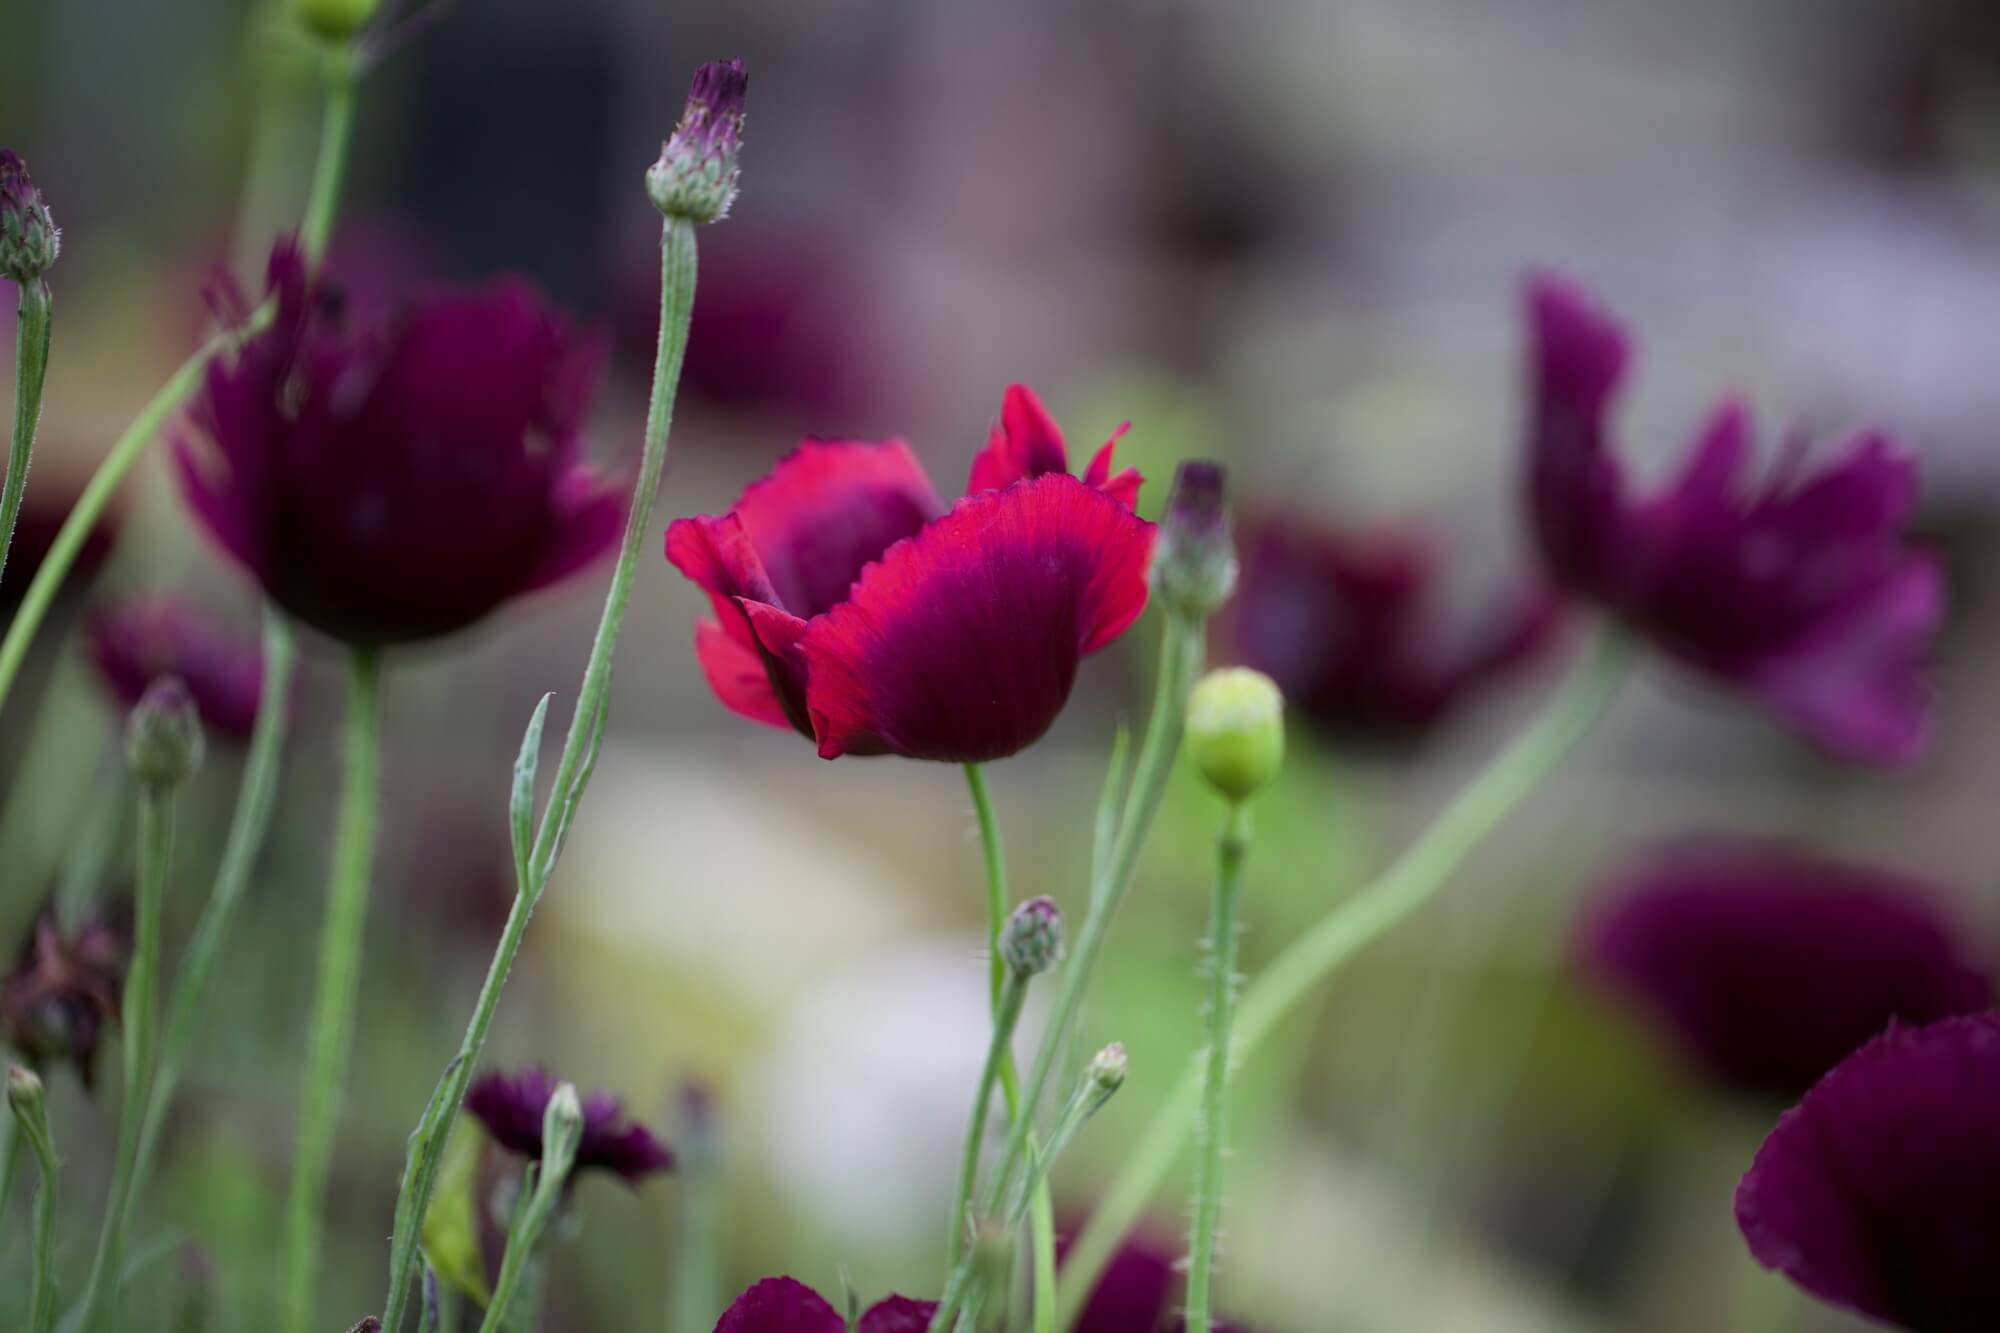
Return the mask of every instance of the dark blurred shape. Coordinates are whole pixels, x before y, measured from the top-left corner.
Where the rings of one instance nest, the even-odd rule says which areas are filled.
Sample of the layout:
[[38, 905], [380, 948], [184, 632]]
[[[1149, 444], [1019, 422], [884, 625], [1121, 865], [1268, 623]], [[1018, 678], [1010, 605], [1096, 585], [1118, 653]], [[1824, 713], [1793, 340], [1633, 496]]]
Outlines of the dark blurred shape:
[[1755, 1258], [1828, 1303], [1916, 1333], [1980, 1333], [2000, 1327], [2000, 1228], [1993, 1219], [2000, 1192], [2000, 1013], [1950, 1018], [1924, 1028], [1893, 1027], [1844, 1060], [1782, 1117], [1763, 1145], [1735, 1195], [1736, 1218]]
[[624, 525], [624, 494], [580, 461], [582, 424], [595, 391], [599, 351], [520, 280], [500, 280], [468, 291], [427, 293], [387, 327], [351, 329], [314, 297], [300, 252], [281, 242], [270, 262], [279, 315], [228, 364], [213, 364], [190, 415], [213, 452], [184, 437], [175, 444], [184, 495], [217, 543], [258, 580], [275, 603], [312, 628], [354, 646], [384, 647], [450, 634], [483, 618], [508, 600], [566, 578], [610, 550]]
[[1528, 288], [1532, 403], [1526, 469], [1531, 514], [1548, 570], [1569, 591], [1599, 604], [1684, 664], [1758, 702], [1774, 716], [1833, 755], [1866, 762], [1897, 765], [1917, 759], [1928, 735], [1931, 694], [1923, 672], [1944, 613], [1945, 590], [1939, 561], [1904, 544], [1916, 492], [1916, 462], [1883, 433], [1863, 432], [1836, 461], [1809, 471], [1805, 441], [1797, 435], [1760, 485], [1744, 480], [1753, 447], [1749, 411], [1738, 401], [1725, 401], [1704, 426], [1674, 487], [1639, 501], [1628, 496], [1620, 460], [1608, 449], [1606, 414], [1630, 358], [1627, 335], [1580, 291], [1550, 277], [1536, 277]]
[[84, 919], [73, 931], [65, 929], [52, 905], [39, 913], [17, 955], [13, 970], [0, 980], [0, 1034], [38, 1070], [53, 1062], [67, 1061], [74, 1066], [86, 1090], [94, 1085], [96, 1051], [105, 1028], [119, 1019], [123, 978], [131, 950], [130, 927], [122, 913], [101, 912]]
[[[1178, 1266], [1184, 1250], [1160, 1233], [1141, 1230], [1132, 1233], [1106, 1265], [1095, 1289], [1080, 1313], [1072, 1333], [1168, 1333], [1181, 1327], [1179, 1315], [1186, 1280]], [[1241, 1324], [1216, 1322], [1214, 1333], [1248, 1333]], [[1058, 1258], [1067, 1252], [1073, 1230], [1059, 1238]]]
[[[529, 1066], [513, 1076], [495, 1073], [480, 1078], [470, 1087], [463, 1105], [502, 1147], [520, 1156], [540, 1159], [544, 1115], [559, 1083], [540, 1066]], [[605, 1170], [633, 1187], [648, 1176], [671, 1169], [674, 1156], [643, 1126], [627, 1122], [619, 1099], [607, 1092], [594, 1092], [583, 1100], [584, 1127], [570, 1180], [591, 1168]]]
[[[64, 487], [64, 479], [52, 470], [44, 469], [31, 473], [4, 570], [0, 575], [0, 609], [9, 613], [18, 606], [54, 544], [79, 494]], [[117, 533], [117, 519], [108, 511], [87, 534], [63, 586], [66, 591], [83, 585], [101, 568], [111, 553]]]
[[[1165, 609], [1199, 627], [1229, 600], [1238, 579], [1238, 562], [1226, 505], [1227, 478], [1224, 466], [1209, 460], [1186, 460], [1179, 465], [1158, 530], [1157, 546], [1149, 573], [1150, 582]], [[1127, 503], [1136, 503], [1138, 484], [1134, 480]]]
[[1271, 514], [1246, 519], [1240, 536], [1241, 574], [1235, 599], [1219, 615], [1216, 632], [1218, 658], [1252, 666], [1272, 677], [1305, 721], [1335, 743], [1407, 745], [1422, 741], [1479, 690], [1533, 661], [1553, 641], [1560, 618], [1560, 603], [1547, 589], [1533, 585], [1506, 596], [1474, 625], [1456, 626], [1442, 607], [1443, 562], [1438, 546], [1419, 530], [1388, 528], [1347, 534], [1297, 515]]
[[[848, 1333], [848, 1320], [813, 1289], [789, 1277], [765, 1278], [744, 1291], [723, 1314], [715, 1326], [715, 1333]], [[876, 1303], [861, 1315], [853, 1333], [924, 1333], [935, 1312], [935, 1303], [891, 1295]]]
[[191, 692], [207, 731], [232, 740], [247, 739], [255, 723], [262, 687], [262, 649], [257, 638], [230, 630], [188, 602], [170, 598], [153, 598], [126, 602], [93, 611], [84, 628], [86, 653], [113, 701], [122, 709], [135, 708], [150, 682], [164, 675], [178, 676]]
[[1924, 1022], [1988, 1007], [1993, 983], [1935, 902], [1933, 887], [1894, 872], [1825, 860], [1776, 844], [1730, 839], [1687, 841], [1646, 853], [1586, 916], [1577, 938], [1581, 961], [1594, 978], [1642, 1010], [1674, 1039], [1687, 1059], [1715, 1082], [1736, 1092], [1791, 1100], [1892, 1021]]

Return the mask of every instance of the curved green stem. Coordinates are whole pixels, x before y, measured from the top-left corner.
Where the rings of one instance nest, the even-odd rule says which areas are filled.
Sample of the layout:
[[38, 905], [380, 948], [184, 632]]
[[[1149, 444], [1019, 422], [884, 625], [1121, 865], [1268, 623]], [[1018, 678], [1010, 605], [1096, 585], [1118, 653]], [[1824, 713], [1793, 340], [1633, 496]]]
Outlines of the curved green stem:
[[317, 1320], [316, 1285], [323, 1230], [323, 1210], [342, 1089], [352, 1044], [375, 835], [380, 731], [379, 704], [379, 660], [372, 650], [354, 649], [350, 659], [346, 707], [345, 774], [319, 959], [317, 987], [307, 1041], [307, 1061], [288, 1199], [286, 1280], [280, 1327], [288, 1333], [308, 1333]]
[[150, 783], [140, 783], [138, 831], [138, 877], [133, 958], [125, 985], [122, 1008], [124, 1082], [111, 1185], [80, 1317], [83, 1333], [98, 1333], [114, 1326], [124, 1263], [124, 1240], [135, 1191], [139, 1138], [149, 1094], [158, 1029], [157, 989], [163, 897], [173, 838], [173, 797], [170, 790]]
[[315, 266], [324, 258], [337, 214], [353, 130], [356, 107], [356, 60], [347, 47], [330, 47], [323, 53], [322, 78], [324, 94], [321, 140], [300, 232], [301, 246]]
[[1233, 805], [1218, 844], [1218, 871], [1210, 924], [1210, 964], [1207, 1041], [1201, 1103], [1197, 1118], [1202, 1148], [1193, 1205], [1194, 1226], [1188, 1268], [1186, 1324], [1189, 1333], [1208, 1333], [1211, 1325], [1211, 1285], [1217, 1230], [1221, 1208], [1221, 1186], [1227, 1139], [1227, 1116], [1238, 933], [1237, 921], [1242, 869], [1250, 838], [1247, 808], [1240, 802]]
[[661, 325], [640, 471], [619, 557], [586, 668], [562, 756], [521, 883], [458, 1052], [447, 1065], [412, 1138], [394, 1218], [388, 1291], [381, 1317], [386, 1329], [398, 1328], [413, 1282], [422, 1219], [431, 1199], [452, 1116], [463, 1099], [529, 921], [561, 849], [562, 840], [586, 786], [608, 706], [612, 661], [641, 551], [646, 547], [666, 454], [675, 392], [684, 356], [696, 282], [697, 254], [694, 226], [682, 218], [666, 218], [662, 236]]
[[967, 1249], [968, 1211], [975, 1182], [990, 1104], [1007, 1060], [1013, 1034], [1028, 989], [1025, 978], [1008, 971], [993, 1015], [992, 1036], [982, 1068], [966, 1135], [950, 1219], [951, 1238], [947, 1250], [947, 1273], [954, 1269]]
[[4, 575], [5, 565], [23, 500], [34, 440], [40, 417], [51, 335], [51, 295], [45, 279], [37, 278], [20, 286], [17, 316], [15, 423], [5, 473], [4, 485], [0, 485], [0, 575]]
[[231, 823], [210, 896], [185, 951], [170, 995], [167, 1023], [139, 1143], [134, 1185], [135, 1195], [144, 1191], [159, 1134], [172, 1104], [184, 1062], [193, 1043], [210, 976], [265, 838], [275, 798], [283, 743], [289, 718], [295, 658], [295, 635], [276, 608], [267, 606], [264, 619], [262, 679], [260, 701]]
[[[1253, 1053], [1270, 1032], [1343, 963], [1427, 903], [1522, 800], [1532, 794], [1600, 717], [1633, 656], [1631, 642], [1614, 628], [1540, 714], [1460, 794], [1397, 862], [1325, 917], [1278, 956], [1243, 995], [1232, 1041], [1232, 1058], [1239, 1063]], [[1066, 1260], [1059, 1295], [1059, 1327], [1071, 1329], [1103, 1270], [1177, 1156], [1196, 1110], [1201, 1072], [1199, 1062], [1183, 1074], [1104, 1195]]]
[[39, 1081], [29, 1081], [26, 1088], [16, 1088], [15, 1078], [33, 1079], [22, 1071], [11, 1075], [8, 1100], [13, 1112], [6, 1123], [19, 1125], [20, 1132], [33, 1147], [41, 1176], [36, 1198], [32, 1238], [33, 1273], [28, 1333], [50, 1333], [55, 1323], [56, 1293], [53, 1277], [53, 1239], [58, 1183], [58, 1165]]

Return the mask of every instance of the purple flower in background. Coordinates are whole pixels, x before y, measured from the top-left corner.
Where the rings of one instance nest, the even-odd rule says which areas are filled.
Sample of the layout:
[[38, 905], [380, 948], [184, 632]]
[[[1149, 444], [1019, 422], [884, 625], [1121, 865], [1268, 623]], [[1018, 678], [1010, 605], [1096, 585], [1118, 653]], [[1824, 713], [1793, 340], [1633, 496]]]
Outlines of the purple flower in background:
[[581, 426], [596, 382], [598, 353], [520, 281], [502, 280], [473, 290], [425, 296], [383, 326], [351, 329], [310, 289], [302, 256], [281, 242], [269, 267], [278, 317], [231, 362], [213, 363], [190, 417], [212, 450], [183, 437], [175, 448], [185, 497], [214, 539], [293, 617], [353, 646], [383, 647], [432, 638], [469, 626], [513, 598], [575, 573], [617, 542], [625, 498], [579, 460]]
[[[715, 1324], [715, 1333], [847, 1333], [847, 1320], [813, 1289], [789, 1277], [764, 1278], [743, 1292]], [[891, 1295], [871, 1307], [860, 1317], [856, 1333], [924, 1333], [935, 1311], [935, 1303]]]
[[1954, 1017], [1925, 1027], [1893, 1027], [1845, 1059], [1778, 1121], [1743, 1178], [1735, 1198], [1735, 1216], [1754, 1257], [1826, 1302], [1917, 1333], [1985, 1333], [2000, 1326], [2000, 1214], [2000, 1013]]
[[1478, 687], [1519, 668], [1551, 642], [1560, 610], [1548, 591], [1532, 587], [1505, 599], [1478, 624], [1458, 633], [1440, 609], [1442, 568], [1438, 550], [1417, 531], [1391, 530], [1348, 536], [1291, 515], [1271, 515], [1246, 522], [1238, 538], [1241, 566], [1236, 596], [1217, 618], [1218, 655], [1269, 674], [1303, 716], [1328, 735], [1343, 740], [1415, 742], [1440, 723]]
[[[75, 492], [62, 490], [60, 479], [45, 468], [34, 472], [35, 483], [26, 490], [3, 575], [0, 575], [0, 607], [11, 609], [19, 604], [55, 542], [77, 498]], [[86, 536], [64, 584], [67, 589], [85, 582], [106, 563], [118, 534], [115, 516], [107, 511]]]
[[123, 979], [131, 949], [129, 925], [118, 916], [99, 912], [71, 930], [65, 928], [53, 908], [45, 908], [34, 921], [10, 972], [0, 979], [0, 1037], [38, 1069], [60, 1059], [72, 1063], [86, 1089], [93, 1085], [96, 1050], [105, 1029], [119, 1020]]
[[1547, 277], [1531, 283], [1527, 301], [1533, 348], [1527, 495], [1549, 572], [1571, 591], [1601, 605], [1697, 672], [1749, 695], [1783, 722], [1833, 754], [1876, 763], [1907, 763], [1919, 754], [1928, 730], [1929, 694], [1922, 667], [1945, 610], [1941, 564], [1903, 542], [1917, 487], [1915, 462], [1879, 432], [1862, 433], [1836, 459], [1814, 466], [1796, 439], [1762, 482], [1747, 476], [1752, 448], [1750, 417], [1742, 403], [1724, 402], [1701, 431], [1676, 484], [1642, 500], [1628, 495], [1621, 465], [1607, 445], [1605, 415], [1629, 357], [1625, 334], [1576, 290]]
[[[1078, 1317], [1072, 1333], [1168, 1333], [1183, 1327], [1178, 1315], [1185, 1288], [1185, 1276], [1178, 1266], [1184, 1248], [1161, 1235], [1142, 1231], [1131, 1234], [1109, 1260]], [[1213, 1333], [1245, 1333], [1241, 1325], [1217, 1321]], [[1068, 1251], [1069, 1241], [1066, 1236], [1059, 1242], [1059, 1258]]]
[[[468, 1091], [463, 1105], [502, 1147], [521, 1156], [540, 1159], [544, 1114], [559, 1082], [539, 1066], [529, 1066], [513, 1076], [494, 1073], [477, 1080]], [[626, 1121], [619, 1099], [607, 1092], [594, 1092], [583, 1100], [584, 1128], [571, 1177], [591, 1168], [602, 1168], [634, 1186], [650, 1175], [668, 1170], [674, 1161], [671, 1152], [643, 1126]]]
[[135, 707], [152, 680], [169, 675], [180, 677], [192, 694], [207, 732], [240, 740], [248, 737], [255, 723], [262, 687], [262, 651], [255, 637], [231, 632], [189, 604], [168, 599], [129, 602], [94, 612], [85, 626], [86, 653], [113, 700], [125, 711]]
[[1722, 840], [1661, 848], [1630, 869], [1585, 919], [1578, 944], [1585, 965], [1596, 978], [1646, 1011], [1711, 1078], [1737, 1091], [1791, 1100], [1892, 1021], [1923, 1022], [1984, 1009], [1992, 999], [1992, 978], [1973, 961], [1930, 886], [1888, 871], [1827, 861], [1773, 844]]

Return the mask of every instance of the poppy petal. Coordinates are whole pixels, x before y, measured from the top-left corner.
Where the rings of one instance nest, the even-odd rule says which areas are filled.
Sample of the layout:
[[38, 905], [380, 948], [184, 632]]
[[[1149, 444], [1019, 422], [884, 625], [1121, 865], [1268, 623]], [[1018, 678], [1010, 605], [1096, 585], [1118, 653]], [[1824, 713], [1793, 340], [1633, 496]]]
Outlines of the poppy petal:
[[790, 730], [792, 725], [770, 679], [764, 660], [756, 651], [743, 645], [716, 620], [701, 619], [696, 623], [695, 652], [711, 689], [723, 705], [739, 715], [767, 725]]
[[1013, 384], [1006, 391], [999, 420], [992, 427], [986, 447], [975, 457], [967, 485], [967, 495], [1000, 488], [1050, 473], [1068, 471], [1067, 454], [1061, 431], [1032, 389], [1025, 384]]
[[897, 1295], [892, 1295], [875, 1304], [863, 1314], [858, 1326], [858, 1333], [925, 1333], [936, 1312], [937, 1302], [917, 1300]]
[[714, 1333], [846, 1333], [846, 1320], [813, 1289], [789, 1277], [763, 1279], [744, 1291], [721, 1317], [715, 1326]]

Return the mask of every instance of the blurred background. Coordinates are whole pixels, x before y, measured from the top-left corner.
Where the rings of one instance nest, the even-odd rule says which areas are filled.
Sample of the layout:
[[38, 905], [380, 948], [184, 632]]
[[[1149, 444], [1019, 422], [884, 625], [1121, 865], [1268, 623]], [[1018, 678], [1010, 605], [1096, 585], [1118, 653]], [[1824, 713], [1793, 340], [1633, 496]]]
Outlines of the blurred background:
[[[2000, 719], [1981, 687], [1999, 666], [2000, 375], [2000, 10], [1974, 0], [1278, 0], [659, 5], [632, 0], [460, 0], [427, 17], [367, 80], [332, 271], [363, 295], [518, 270], [611, 343], [592, 447], [609, 464], [636, 459], [657, 308], [656, 216], [639, 185], [701, 59], [741, 54], [752, 73], [742, 195], [730, 220], [703, 232], [695, 324], [657, 527], [728, 503], [803, 435], [908, 438], [945, 494], [958, 488], [1010, 382], [1035, 384], [1079, 452], [1123, 422], [1154, 515], [1176, 458], [1200, 452], [1231, 464], [1249, 559], [1263, 520], [1427, 554], [1416, 621], [1339, 649], [1364, 661], [1394, 633], [1429, 660], [1485, 640], [1537, 586], [1516, 500], [1523, 273], [1544, 266], [1588, 283], [1641, 339], [1621, 445], [1652, 476], [1724, 391], [1757, 403], [1766, 433], [1889, 425], [1923, 455], [1925, 533], [1947, 553], [1953, 586], [1936, 744], [1918, 768], [1892, 777], [1834, 766], [1663, 666], [1642, 671], [1599, 732], [1436, 904], [1342, 974], [1242, 1074], [1220, 1293], [1224, 1310], [1265, 1331], [1855, 1328], [1751, 1269], [1729, 1211], [1733, 1186], [1781, 1104], [1717, 1087], [1576, 965], [1577, 911], [1640, 847], [1701, 832], [1764, 835], [1927, 881], [1982, 964], [1992, 962]], [[699, 592], [649, 552], [627, 623], [603, 763], [501, 1010], [486, 1064], [544, 1063], [581, 1086], [607, 1088], [679, 1147], [712, 1142], [725, 1293], [776, 1272], [834, 1291], [933, 1293], [950, 1180], [986, 1030], [980, 850], [959, 774], [898, 760], [818, 761], [800, 738], [740, 721], [710, 697], [690, 648]], [[254, 282], [270, 237], [297, 216], [318, 126], [314, 89], [270, 12], [232, 0], [9, 0], [0, 139], [24, 154], [64, 230], [47, 409], [28, 498], [55, 520], [135, 409], [201, 336], [215, 266]], [[462, 1028], [512, 893], [504, 801], [519, 730], [544, 690], [565, 720], [606, 577], [603, 569], [390, 667], [384, 808], [358, 1043], [339, 1143], [325, 1325], [344, 1327], [379, 1294], [404, 1139]], [[273, 832], [227, 958], [138, 1233], [153, 1309], [216, 1330], [266, 1323], [337, 779], [338, 664], [313, 644]], [[1256, 968], [1400, 848], [1561, 674], [1580, 626], [1548, 627], [1414, 711], [1365, 683], [1297, 716], [1286, 776], [1259, 808], [1242, 954]], [[104, 560], [71, 586], [0, 726], [0, 951], [62, 882], [84, 900], [121, 893], [131, 831], [99, 878], [77, 872], [79, 849], [123, 804], [119, 722], [69, 632], [95, 602], [178, 591], [253, 633], [255, 594], [188, 523], [157, 449], [121, 495]], [[1061, 1165], [1058, 1211], [1079, 1219], [1200, 1040], [1198, 964], [1217, 802], [1186, 780], [1171, 793], [1091, 997], [1084, 1045], [1122, 1039], [1134, 1074]], [[1143, 716], [1158, 631], [1151, 618], [1089, 665], [1054, 734], [991, 772], [1019, 895], [1043, 891], [1081, 912], [1092, 806], [1117, 722]], [[666, 1328], [670, 1261], [697, 1181], [682, 1172], [632, 1190], [591, 1179], [552, 1267], [548, 1330]], [[68, 1214], [65, 1271], [86, 1265], [115, 1122], [115, 1060], [94, 1101], [68, 1076], [51, 1079]], [[241, 755], [221, 742], [185, 803], [165, 957], [175, 959], [213, 874]], [[25, 1282], [25, 1188], [0, 1234], [0, 1290]], [[1169, 1256], [1183, 1233], [1184, 1177], [1175, 1177], [1149, 1227]], [[0, 596], [11, 607], [32, 568], [21, 546]], [[707, 1090], [710, 1120], [689, 1125], [686, 1089]]]

